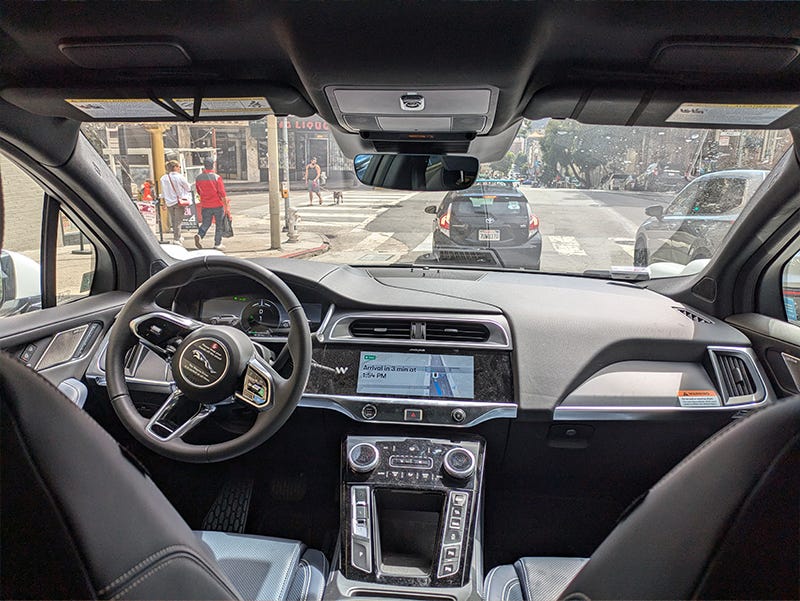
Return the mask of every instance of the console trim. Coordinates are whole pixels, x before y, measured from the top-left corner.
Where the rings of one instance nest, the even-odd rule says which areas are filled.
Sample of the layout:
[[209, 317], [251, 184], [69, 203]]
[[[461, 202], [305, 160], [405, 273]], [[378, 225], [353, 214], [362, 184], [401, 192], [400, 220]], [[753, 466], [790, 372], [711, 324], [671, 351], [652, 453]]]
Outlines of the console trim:
[[[482, 402], [451, 400], [428, 400], [359, 396], [304, 394], [299, 403], [299, 407], [327, 409], [339, 412], [349, 417], [355, 421], [366, 423], [393, 424], [463, 428], [470, 427], [494, 419], [513, 419], [517, 417], [518, 407], [515, 403]], [[383, 420], [378, 418], [366, 419], [361, 415], [361, 408], [365, 404], [407, 406], [423, 409], [427, 407], [434, 407], [446, 409], [476, 409], [482, 413], [474, 418], [458, 423], [427, 423], [423, 421]]]

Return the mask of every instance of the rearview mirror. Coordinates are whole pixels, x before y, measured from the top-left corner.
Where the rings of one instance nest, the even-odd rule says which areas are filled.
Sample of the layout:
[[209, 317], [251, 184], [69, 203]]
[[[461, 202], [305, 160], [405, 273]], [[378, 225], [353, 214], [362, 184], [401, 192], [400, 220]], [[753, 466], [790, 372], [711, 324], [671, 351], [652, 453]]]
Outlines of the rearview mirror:
[[436, 214], [437, 212], [437, 208], [434, 204], [429, 206], [425, 207], [424, 212], [428, 214]]
[[404, 190], [429, 191], [461, 190], [470, 187], [474, 182], [477, 176], [479, 165], [477, 158], [462, 156], [433, 155], [378, 154], [370, 155], [364, 154], [355, 156], [354, 165], [357, 178], [365, 185], [384, 188]]
[[656, 218], [660, 220], [663, 215], [663, 206], [659, 205], [650, 205], [645, 210], [646, 215]]

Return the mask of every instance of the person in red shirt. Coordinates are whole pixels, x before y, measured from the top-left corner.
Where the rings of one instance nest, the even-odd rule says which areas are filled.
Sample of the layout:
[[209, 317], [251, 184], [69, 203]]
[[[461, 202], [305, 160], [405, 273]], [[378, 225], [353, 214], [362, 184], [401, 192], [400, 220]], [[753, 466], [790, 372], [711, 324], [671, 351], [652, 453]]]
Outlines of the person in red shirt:
[[202, 215], [202, 222], [194, 238], [195, 246], [199, 249], [203, 248], [202, 240], [210, 228], [213, 220], [215, 222], [214, 241], [214, 248], [223, 251], [225, 247], [222, 243], [221, 223], [224, 213], [230, 216], [229, 205], [222, 178], [214, 172], [214, 159], [208, 158], [203, 160], [204, 166], [203, 172], [196, 177], [195, 184], [200, 201], [199, 205]]

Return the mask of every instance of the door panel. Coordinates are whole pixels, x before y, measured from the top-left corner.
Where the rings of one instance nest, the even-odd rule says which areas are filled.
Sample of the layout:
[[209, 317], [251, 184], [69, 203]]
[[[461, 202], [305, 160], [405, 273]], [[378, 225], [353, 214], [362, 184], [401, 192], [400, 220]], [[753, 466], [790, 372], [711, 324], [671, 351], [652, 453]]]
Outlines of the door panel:
[[88, 297], [60, 306], [4, 318], [0, 322], [0, 348], [37, 371], [56, 386], [71, 378], [81, 380], [93, 355], [117, 314], [128, 298], [129, 293], [111, 292]]
[[[740, 330], [751, 339], [753, 346], [766, 370], [778, 396], [788, 396], [800, 393], [798, 386], [800, 373], [800, 327], [768, 316], [754, 313], [731, 315], [725, 320], [730, 324]], [[794, 377], [790, 371], [798, 369]], [[792, 358], [798, 358], [798, 363], [794, 362]]]

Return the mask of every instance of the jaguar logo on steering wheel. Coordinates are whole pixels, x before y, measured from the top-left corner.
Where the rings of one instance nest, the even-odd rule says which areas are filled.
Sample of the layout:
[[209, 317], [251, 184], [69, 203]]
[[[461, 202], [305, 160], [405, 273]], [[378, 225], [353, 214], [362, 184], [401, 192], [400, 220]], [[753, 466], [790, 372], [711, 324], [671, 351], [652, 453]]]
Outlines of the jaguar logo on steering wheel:
[[202, 363], [206, 369], [210, 374], [215, 374], [217, 373], [212, 367], [210, 362], [206, 356], [201, 351], [194, 349], [196, 350], [192, 350], [192, 357]]

